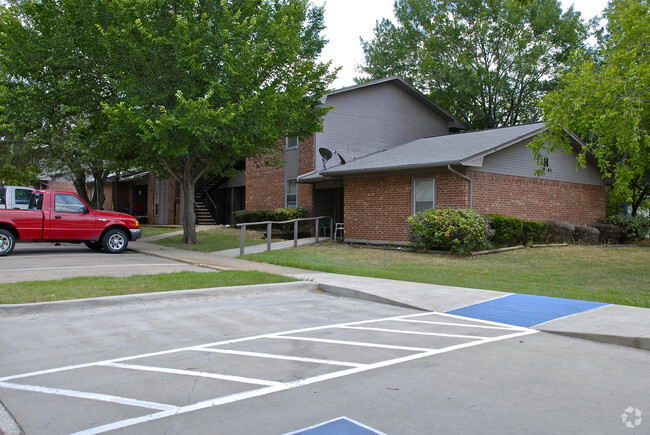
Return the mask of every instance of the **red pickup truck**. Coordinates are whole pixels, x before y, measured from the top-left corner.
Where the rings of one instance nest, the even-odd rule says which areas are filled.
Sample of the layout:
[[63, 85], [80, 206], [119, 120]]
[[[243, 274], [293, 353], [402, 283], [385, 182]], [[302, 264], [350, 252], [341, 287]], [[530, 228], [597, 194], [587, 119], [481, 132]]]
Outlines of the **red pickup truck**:
[[44, 190], [32, 192], [27, 210], [0, 210], [0, 257], [10, 254], [14, 248], [16, 241], [25, 242], [58, 242], [84, 243], [91, 249], [99, 251], [103, 249], [110, 253], [121, 253], [127, 248], [128, 242], [137, 240], [142, 235], [138, 220], [132, 216], [121, 213], [93, 210], [74, 193]]

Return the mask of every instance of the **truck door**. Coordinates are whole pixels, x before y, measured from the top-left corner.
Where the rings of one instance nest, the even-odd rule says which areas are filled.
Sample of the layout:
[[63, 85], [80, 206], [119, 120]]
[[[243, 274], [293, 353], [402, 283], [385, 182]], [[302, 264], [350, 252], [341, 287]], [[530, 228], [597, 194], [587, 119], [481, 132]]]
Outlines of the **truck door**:
[[58, 193], [54, 195], [53, 204], [53, 209], [49, 216], [49, 239], [55, 241], [84, 241], [89, 240], [94, 236], [96, 221], [94, 214], [90, 213], [87, 207], [76, 195], [68, 194]]

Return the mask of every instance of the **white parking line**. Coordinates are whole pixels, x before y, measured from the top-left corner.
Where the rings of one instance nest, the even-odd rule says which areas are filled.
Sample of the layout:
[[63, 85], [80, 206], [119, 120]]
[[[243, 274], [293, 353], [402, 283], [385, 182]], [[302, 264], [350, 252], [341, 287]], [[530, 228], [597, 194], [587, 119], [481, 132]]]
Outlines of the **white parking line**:
[[55, 388], [37, 386], [24, 384], [20, 384], [4, 382], [0, 382], [0, 387], [24, 391], [28, 391], [70, 397], [95, 400], [120, 404], [145, 408], [154, 409], [165, 411], [176, 409], [176, 406], [127, 398], [111, 395], [102, 394]]
[[[423, 313], [410, 315], [343, 323], [253, 336], [108, 360], [4, 377], [0, 379], [0, 387], [25, 390], [123, 404], [159, 410], [151, 414], [119, 421], [80, 431], [78, 434], [98, 434], [172, 416], [248, 399], [389, 366], [497, 341], [505, 340], [539, 332], [528, 328], [516, 327], [491, 322], [470, 320], [457, 316], [448, 316], [441, 313]], [[251, 390], [214, 398], [183, 406], [179, 406], [136, 400], [131, 398], [20, 384], [7, 381], [98, 366], [217, 379], [262, 386]], [[347, 368], [292, 381], [282, 382], [201, 371], [187, 370], [128, 363], [130, 361], [172, 354], [181, 352], [210, 352], [236, 356], [284, 360]], [[280, 354], [224, 349], [223, 346], [256, 340], [298, 340], [358, 347], [368, 347], [411, 352], [407, 355], [390, 355], [386, 358], [367, 364]], [[320, 331], [331, 331], [331, 335], [345, 329], [355, 329], [389, 334], [388, 338], [394, 338], [396, 334], [449, 337], [466, 340], [462, 343], [437, 348], [431, 347], [419, 347], [352, 341], [342, 339], [305, 336]], [[365, 325], [387, 321], [412, 321], [425, 322], [428, 327], [437, 323], [422, 318], [428, 316], [443, 316], [460, 319], [467, 323], [452, 325], [462, 327], [477, 325], [504, 331], [501, 336], [486, 337], [370, 327]]]
[[164, 368], [160, 367], [139, 365], [115, 363], [108, 363], [104, 364], [97, 364], [102, 366], [134, 370], [183, 375], [207, 378], [258, 385], [271, 386], [277, 386], [283, 384], [280, 382], [271, 381], [260, 379], [256, 379], [238, 376], [216, 374], [200, 371], [176, 369]]
[[282, 355], [263, 353], [222, 349], [200, 348], [201, 351], [206, 351], [216, 353], [228, 354], [263, 358], [284, 360], [304, 362], [353, 367], [359, 367], [365, 365], [363, 364], [331, 360], [321, 359], [302, 357]]

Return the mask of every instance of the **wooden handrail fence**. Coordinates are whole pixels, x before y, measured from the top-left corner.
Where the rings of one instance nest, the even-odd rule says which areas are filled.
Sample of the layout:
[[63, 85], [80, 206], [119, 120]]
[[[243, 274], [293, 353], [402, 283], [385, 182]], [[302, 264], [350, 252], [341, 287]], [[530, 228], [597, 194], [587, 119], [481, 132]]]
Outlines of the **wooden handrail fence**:
[[294, 247], [298, 247], [298, 226], [300, 221], [316, 221], [315, 228], [315, 243], [318, 243], [319, 239], [319, 226], [320, 220], [329, 219], [330, 225], [330, 231], [332, 234], [334, 221], [334, 218], [330, 216], [319, 216], [321, 217], [304, 218], [300, 218], [284, 221], [273, 221], [253, 222], [236, 224], [241, 227], [240, 244], [240, 256], [244, 255], [245, 248], [246, 230], [246, 226], [267, 225], [267, 251], [271, 251], [271, 242], [272, 224], [283, 224], [294, 223]]

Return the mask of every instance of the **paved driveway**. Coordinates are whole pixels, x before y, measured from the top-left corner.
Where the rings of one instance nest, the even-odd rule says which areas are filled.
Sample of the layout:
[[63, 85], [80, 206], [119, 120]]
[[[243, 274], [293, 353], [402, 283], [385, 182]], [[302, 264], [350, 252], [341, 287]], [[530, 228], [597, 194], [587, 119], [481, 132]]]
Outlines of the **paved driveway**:
[[[169, 433], [286, 434], [325, 423], [325, 434], [339, 433], [339, 424], [349, 424], [362, 433], [411, 434], [434, 433], [631, 433], [625, 423], [637, 424], [636, 411], [650, 413], [650, 352], [563, 337], [512, 326], [310, 292], [279, 283], [264, 294], [243, 294], [237, 297], [197, 296], [183, 300], [142, 302], [129, 305], [94, 307], [0, 318], [0, 399], [29, 434], [100, 433], [142, 434]], [[647, 422], [640, 421], [634, 429], [640, 434]]]
[[187, 270], [196, 271], [211, 271], [207, 268], [141, 254], [130, 251], [116, 255], [92, 251], [82, 244], [64, 244], [57, 246], [50, 244], [40, 244], [18, 243], [12, 254], [0, 260], [0, 283], [5, 282], [44, 280], [67, 278], [79, 276], [116, 276], [123, 277], [138, 274], [153, 274], [174, 272]]

